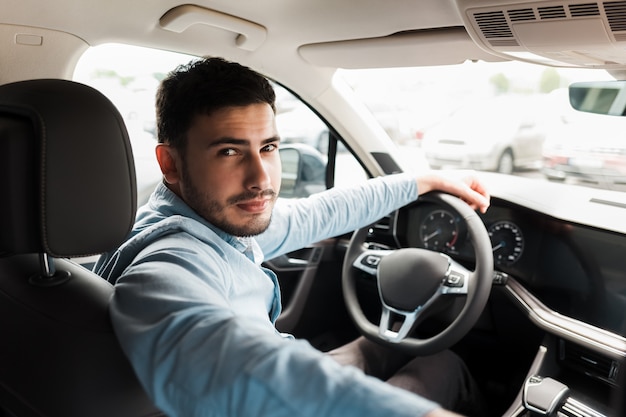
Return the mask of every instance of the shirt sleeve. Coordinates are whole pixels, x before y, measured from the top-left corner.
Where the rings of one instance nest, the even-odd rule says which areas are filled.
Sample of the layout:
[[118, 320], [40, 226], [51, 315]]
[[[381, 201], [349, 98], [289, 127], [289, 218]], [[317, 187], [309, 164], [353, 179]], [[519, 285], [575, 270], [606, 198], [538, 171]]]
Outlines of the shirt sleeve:
[[341, 235], [373, 223], [397, 209], [416, 200], [418, 196], [417, 184], [414, 176], [407, 174], [396, 174], [372, 179], [356, 187], [344, 188], [335, 188], [301, 199], [284, 199], [277, 202], [269, 228], [256, 238], [267, 260], [325, 239]]
[[111, 305], [111, 316], [115, 331], [142, 384], [157, 406], [170, 417], [249, 416], [374, 417], [419, 417], [436, 408], [437, 404], [368, 376], [355, 368], [341, 366], [328, 356], [316, 350], [306, 342], [281, 337], [267, 319], [240, 315], [229, 305], [228, 296], [232, 269], [219, 255], [206, 248], [199, 249], [191, 240], [169, 238], [159, 241], [159, 248], [149, 247], [142, 251], [117, 282]]

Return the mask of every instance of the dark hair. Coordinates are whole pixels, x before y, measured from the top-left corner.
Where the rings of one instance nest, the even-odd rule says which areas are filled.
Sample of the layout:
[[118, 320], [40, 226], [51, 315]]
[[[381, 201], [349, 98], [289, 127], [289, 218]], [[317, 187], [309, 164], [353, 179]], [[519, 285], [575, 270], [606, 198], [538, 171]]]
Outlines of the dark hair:
[[186, 145], [186, 134], [193, 120], [197, 115], [204, 114], [208, 115], [221, 108], [233, 106], [243, 106], [260, 103], [268, 103], [275, 112], [275, 92], [267, 79], [249, 68], [220, 58], [211, 57], [192, 61], [188, 64], [179, 66], [162, 81], [158, 89], [156, 97], [156, 114], [158, 137], [159, 143], [167, 143], [178, 149], [184, 149]]

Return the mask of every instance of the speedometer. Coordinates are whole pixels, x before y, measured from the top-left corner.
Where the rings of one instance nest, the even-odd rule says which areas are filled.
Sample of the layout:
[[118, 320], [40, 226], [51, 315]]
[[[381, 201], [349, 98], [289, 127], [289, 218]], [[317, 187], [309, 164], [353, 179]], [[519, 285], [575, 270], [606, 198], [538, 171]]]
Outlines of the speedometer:
[[454, 249], [459, 236], [458, 224], [453, 214], [446, 210], [440, 209], [431, 212], [422, 222], [420, 228], [420, 238], [424, 248], [441, 252], [447, 252]]
[[488, 230], [492, 245], [493, 256], [495, 264], [508, 266], [513, 264], [518, 261], [522, 254], [524, 249], [524, 238], [521, 230], [515, 223], [505, 220], [494, 223], [490, 226]]

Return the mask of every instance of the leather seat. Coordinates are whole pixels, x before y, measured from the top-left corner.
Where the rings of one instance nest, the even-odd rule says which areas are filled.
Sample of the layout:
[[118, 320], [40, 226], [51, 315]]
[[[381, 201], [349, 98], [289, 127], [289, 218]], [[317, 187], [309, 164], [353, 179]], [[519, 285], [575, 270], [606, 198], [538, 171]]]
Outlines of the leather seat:
[[98, 254], [115, 248], [124, 240], [133, 224], [136, 208], [136, 183], [131, 147], [123, 120], [111, 102], [94, 89], [71, 81], [50, 79], [24, 81], [0, 86], [0, 416], [113, 417], [162, 415], [145, 394], [118, 344], [108, 316], [108, 305], [113, 289], [112, 285], [85, 268], [69, 259]]

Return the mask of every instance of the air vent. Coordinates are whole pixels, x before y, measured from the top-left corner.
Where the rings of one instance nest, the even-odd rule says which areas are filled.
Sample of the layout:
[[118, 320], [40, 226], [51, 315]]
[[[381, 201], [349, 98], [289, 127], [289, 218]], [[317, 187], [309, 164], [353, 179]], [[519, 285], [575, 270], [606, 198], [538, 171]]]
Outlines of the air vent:
[[622, 31], [626, 30], [626, 1], [617, 1], [615, 2], [605, 2], [604, 7], [605, 11], [611, 30], [615, 32]]
[[378, 231], [387, 232], [391, 230], [392, 220], [391, 216], [386, 216], [374, 223], [372, 227]]
[[523, 9], [518, 9], [508, 10], [508, 14], [509, 18], [512, 22], [529, 21], [536, 20], [535, 14], [533, 8], [527, 8]]
[[[562, 5], [532, 8], [512, 9], [504, 11], [479, 12], [474, 14], [474, 18], [485, 38], [490, 38], [513, 37], [509, 22], [515, 23], [519, 22], [536, 21], [538, 15], [540, 20], [581, 18], [590, 17], [601, 17], [602, 14], [598, 3], [569, 4], [567, 11]], [[612, 32], [626, 31], [626, 1], [603, 2], [605, 14], [611, 28]]]
[[559, 359], [563, 365], [576, 370], [582, 372], [586, 375], [612, 384], [616, 384], [619, 368], [619, 362], [611, 359], [594, 351], [564, 340], [560, 340], [559, 347]]
[[398, 244], [394, 235], [394, 225], [396, 217], [396, 213], [395, 212], [380, 219], [369, 227], [367, 238], [370, 249], [388, 249], [393, 247], [397, 247]]
[[495, 12], [475, 13], [474, 18], [486, 39], [494, 38], [514, 37], [504, 14], [501, 10]]
[[583, 4], [575, 4], [569, 5], [569, 12], [572, 17], [586, 17], [599, 16], [600, 12], [599, 7], [597, 3], [587, 3]]
[[541, 19], [550, 19], [563, 18], [567, 17], [565, 10], [563, 6], [552, 6], [550, 7], [538, 7], [538, 12]]
[[472, 0], [456, 0], [468, 7], [464, 16], [471, 35], [496, 54], [507, 58], [522, 59], [558, 66], [606, 68], [620, 68], [626, 65], [626, 49], [622, 43], [626, 43], [626, 0], [604, 1], [566, 1], [518, 2], [508, 5], [496, 0], [486, 0], [481, 3], [491, 3], [491, 6], [472, 8]]

